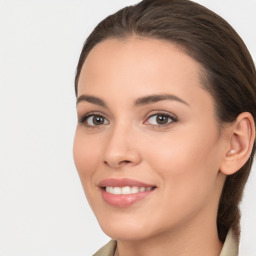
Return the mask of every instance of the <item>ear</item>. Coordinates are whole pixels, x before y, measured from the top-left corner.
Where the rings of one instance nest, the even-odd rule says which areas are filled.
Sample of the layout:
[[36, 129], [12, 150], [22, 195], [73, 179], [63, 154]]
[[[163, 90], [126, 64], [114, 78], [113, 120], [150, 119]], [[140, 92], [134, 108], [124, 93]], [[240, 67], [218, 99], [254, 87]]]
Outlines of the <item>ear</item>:
[[247, 112], [243, 112], [237, 117], [235, 121], [228, 130], [229, 134], [229, 139], [226, 151], [221, 162], [220, 171], [221, 172], [226, 175], [231, 175], [238, 171], [247, 161], [251, 154], [255, 138], [255, 125], [254, 120], [251, 114]]

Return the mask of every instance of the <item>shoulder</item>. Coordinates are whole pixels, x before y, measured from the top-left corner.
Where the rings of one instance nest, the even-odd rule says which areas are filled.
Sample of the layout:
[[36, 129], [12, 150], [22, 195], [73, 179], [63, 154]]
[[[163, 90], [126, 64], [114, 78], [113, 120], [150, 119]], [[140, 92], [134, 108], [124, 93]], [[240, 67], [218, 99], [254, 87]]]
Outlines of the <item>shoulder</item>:
[[116, 247], [116, 243], [117, 245], [116, 241], [112, 240], [104, 246], [93, 255], [94, 256], [114, 256], [115, 251]]

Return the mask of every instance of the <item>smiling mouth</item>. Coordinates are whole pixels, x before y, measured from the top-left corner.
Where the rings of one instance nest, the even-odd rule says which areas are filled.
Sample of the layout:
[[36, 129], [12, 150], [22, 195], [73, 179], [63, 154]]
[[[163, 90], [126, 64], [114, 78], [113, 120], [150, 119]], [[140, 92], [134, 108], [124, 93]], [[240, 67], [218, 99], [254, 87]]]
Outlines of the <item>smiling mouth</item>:
[[130, 179], [113, 179], [109, 178], [111, 179], [106, 179], [101, 181], [99, 184], [102, 193], [102, 197], [105, 202], [112, 206], [124, 208], [122, 207], [128, 207], [140, 201], [144, 202], [144, 200], [143, 199], [148, 197], [152, 192], [156, 190], [157, 187], [153, 185], [147, 184], [136, 180]]
[[147, 191], [153, 190], [156, 187], [145, 187], [131, 186], [117, 187], [107, 186], [103, 188], [105, 191], [111, 194], [118, 195], [125, 195], [134, 194]]

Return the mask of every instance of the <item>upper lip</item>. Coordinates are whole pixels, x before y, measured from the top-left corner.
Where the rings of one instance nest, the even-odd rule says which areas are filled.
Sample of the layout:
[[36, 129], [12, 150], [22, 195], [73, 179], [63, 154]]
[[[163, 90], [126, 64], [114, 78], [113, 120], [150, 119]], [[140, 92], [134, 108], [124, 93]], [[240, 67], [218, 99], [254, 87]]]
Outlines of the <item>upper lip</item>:
[[137, 180], [126, 178], [119, 179], [113, 178], [108, 178], [100, 181], [98, 186], [101, 187], [121, 187], [128, 186], [145, 187], [157, 187], [154, 185], [145, 183]]

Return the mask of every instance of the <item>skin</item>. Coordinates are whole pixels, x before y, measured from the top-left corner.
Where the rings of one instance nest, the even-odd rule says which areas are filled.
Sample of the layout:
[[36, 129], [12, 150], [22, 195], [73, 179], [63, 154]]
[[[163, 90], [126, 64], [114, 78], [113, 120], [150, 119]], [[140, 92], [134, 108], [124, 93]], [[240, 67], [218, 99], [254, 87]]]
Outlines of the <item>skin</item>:
[[[229, 129], [221, 128], [215, 115], [213, 97], [203, 88], [200, 75], [204, 71], [199, 64], [173, 44], [157, 40], [132, 37], [125, 40], [113, 39], [105, 40], [94, 47], [89, 54], [82, 68], [78, 85], [78, 98], [82, 95], [89, 95], [102, 99], [107, 106], [102, 106], [82, 99], [77, 105], [78, 120], [88, 113], [92, 115], [96, 113], [104, 118], [103, 124], [97, 125], [91, 122], [92, 118], [78, 122], [74, 143], [74, 160], [88, 201], [103, 231], [118, 242], [117, 255], [125, 256], [130, 255], [182, 255], [219, 255], [222, 245], [218, 239], [216, 221], [218, 202], [226, 176], [219, 171], [230, 142]], [[111, 206], [103, 200], [98, 183], [105, 178], [131, 178], [157, 187], [149, 196], [125, 208]], [[135, 106], [136, 99], [155, 94], [159, 95], [166, 94], [174, 95], [183, 101], [168, 99]], [[168, 123], [160, 126], [156, 121], [156, 115], [166, 114]]]

